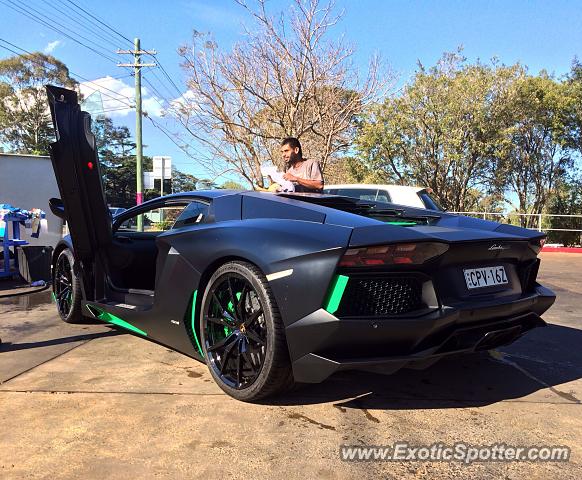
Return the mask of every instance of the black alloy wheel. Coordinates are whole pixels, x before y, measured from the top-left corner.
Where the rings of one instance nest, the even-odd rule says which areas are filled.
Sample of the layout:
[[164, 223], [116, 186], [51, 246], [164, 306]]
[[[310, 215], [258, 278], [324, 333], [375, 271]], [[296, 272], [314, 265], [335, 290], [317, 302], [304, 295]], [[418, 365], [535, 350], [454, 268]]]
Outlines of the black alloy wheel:
[[266, 279], [260, 270], [253, 265], [243, 262], [230, 262], [219, 268], [213, 275], [208, 283], [202, 304], [201, 327], [202, 345], [210, 372], [220, 387], [230, 395], [240, 400], [253, 401], [280, 391], [291, 382], [291, 372], [283, 328], [279, 313]]
[[81, 295], [79, 282], [73, 271], [74, 258], [72, 253], [69, 249], [65, 249], [60, 253], [54, 266], [53, 279], [53, 292], [59, 315], [66, 323], [80, 323], [84, 320], [81, 311]]

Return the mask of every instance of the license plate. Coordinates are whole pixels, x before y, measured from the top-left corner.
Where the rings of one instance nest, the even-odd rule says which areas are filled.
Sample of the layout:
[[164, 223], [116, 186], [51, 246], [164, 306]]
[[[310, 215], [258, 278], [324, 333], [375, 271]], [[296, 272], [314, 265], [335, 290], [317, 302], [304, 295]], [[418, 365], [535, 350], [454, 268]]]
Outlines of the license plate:
[[494, 266], [492, 267], [486, 267], [471, 269], [463, 269], [467, 287], [467, 289], [473, 289], [507, 284], [509, 283], [503, 266]]

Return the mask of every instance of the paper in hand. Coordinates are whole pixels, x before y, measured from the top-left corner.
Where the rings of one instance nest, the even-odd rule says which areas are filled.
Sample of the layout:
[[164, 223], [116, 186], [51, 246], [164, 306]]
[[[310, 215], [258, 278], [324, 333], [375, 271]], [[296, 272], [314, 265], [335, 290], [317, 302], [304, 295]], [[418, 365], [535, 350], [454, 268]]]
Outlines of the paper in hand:
[[280, 185], [283, 191], [288, 192], [294, 192], [295, 190], [293, 183], [283, 178], [283, 173], [279, 172], [275, 166], [269, 165], [261, 165], [261, 171], [262, 175], [266, 176], [270, 176], [272, 180]]

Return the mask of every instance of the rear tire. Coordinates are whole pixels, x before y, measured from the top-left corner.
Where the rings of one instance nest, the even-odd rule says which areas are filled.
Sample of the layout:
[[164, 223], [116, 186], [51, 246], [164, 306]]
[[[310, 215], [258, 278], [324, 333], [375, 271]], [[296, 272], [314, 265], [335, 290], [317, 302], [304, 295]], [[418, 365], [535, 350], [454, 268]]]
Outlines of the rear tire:
[[264, 275], [255, 265], [240, 261], [233, 261], [223, 265], [214, 272], [206, 287], [201, 306], [200, 327], [203, 352], [210, 372], [215, 381], [227, 394], [241, 401], [253, 402], [286, 390], [293, 384], [292, 374], [284, 328], [276, 302]]
[[52, 279], [53, 291], [58, 312], [61, 318], [64, 322], [73, 324], [80, 323], [85, 323], [81, 308], [81, 291], [79, 279], [74, 273], [74, 257], [70, 249], [66, 248], [59, 255], [56, 261]]

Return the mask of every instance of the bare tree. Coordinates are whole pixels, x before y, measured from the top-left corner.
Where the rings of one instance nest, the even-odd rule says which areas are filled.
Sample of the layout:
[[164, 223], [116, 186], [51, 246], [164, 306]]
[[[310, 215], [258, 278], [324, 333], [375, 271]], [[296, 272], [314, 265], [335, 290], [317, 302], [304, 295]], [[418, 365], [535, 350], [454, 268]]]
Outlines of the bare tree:
[[328, 41], [330, 30], [342, 17], [334, 12], [334, 3], [320, 4], [320, 0], [295, 0], [288, 14], [281, 13], [274, 18], [266, 11], [265, 0], [256, 0], [255, 9], [242, 0], [235, 0], [252, 15], [253, 25], [245, 30], [246, 38], [227, 52], [221, 52], [208, 35], [194, 32], [192, 45], [183, 47], [179, 50], [188, 79], [189, 92], [173, 104], [173, 112], [196, 142], [209, 154], [200, 159], [210, 171], [234, 170], [255, 186], [264, 186], [259, 166], [267, 160], [280, 165], [279, 147], [282, 137], [293, 136], [299, 138], [304, 146], [304, 155], [318, 159], [323, 169], [350, 146], [355, 133], [354, 120], [366, 105], [380, 96], [390, 77], [381, 78], [379, 57], [372, 57], [366, 77], [362, 81], [352, 61], [354, 50], [342, 37]]

